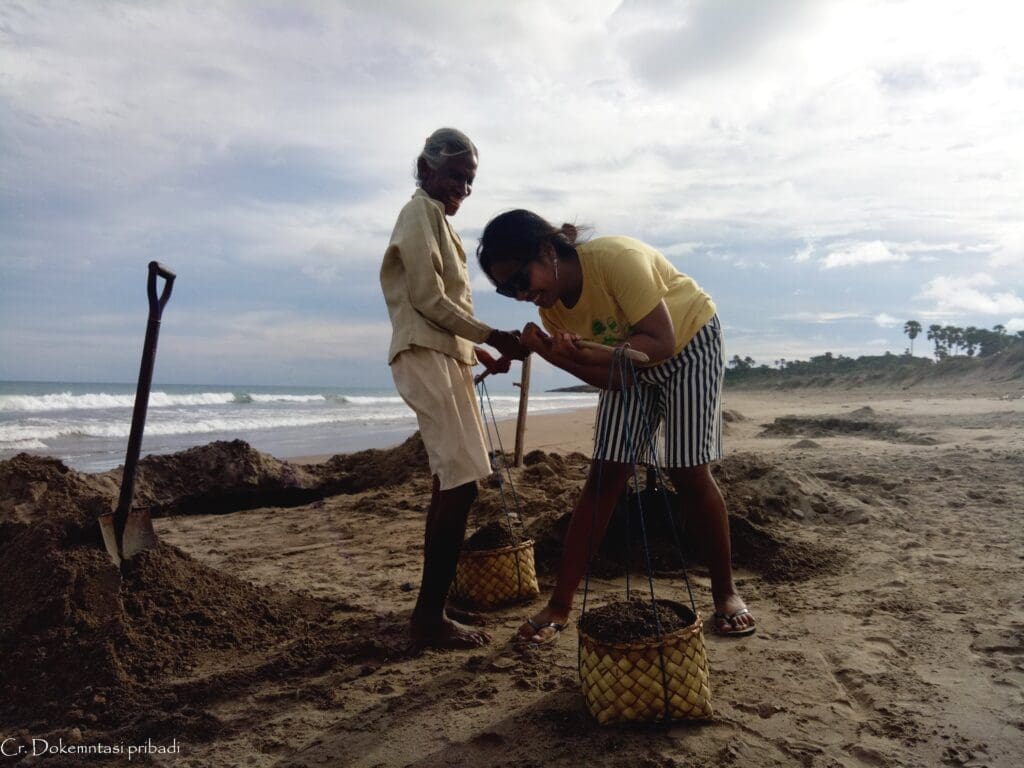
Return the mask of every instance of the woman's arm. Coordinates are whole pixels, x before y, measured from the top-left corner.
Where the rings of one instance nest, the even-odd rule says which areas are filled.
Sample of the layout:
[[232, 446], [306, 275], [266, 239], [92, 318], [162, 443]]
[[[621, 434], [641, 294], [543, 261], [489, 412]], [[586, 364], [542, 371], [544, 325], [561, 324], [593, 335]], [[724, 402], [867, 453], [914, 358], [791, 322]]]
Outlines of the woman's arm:
[[[552, 337], [546, 335], [536, 324], [530, 323], [524, 329], [521, 340], [524, 346], [535, 352], [549, 362], [590, 384], [605, 389], [609, 388], [610, 377], [612, 390], [623, 388], [617, 372], [613, 372], [613, 353], [599, 350], [581, 349], [575, 343], [576, 337], [571, 334], [559, 333]], [[654, 309], [633, 326], [633, 333], [622, 343], [648, 355], [652, 366], [672, 356], [675, 348], [675, 333], [667, 307], [662, 299]]]
[[439, 212], [426, 200], [414, 199], [401, 213], [391, 244], [404, 268], [410, 303], [423, 317], [454, 335], [463, 337], [475, 343], [486, 342], [493, 329], [457, 304], [447, 295], [443, 278], [444, 268], [441, 240], [445, 224]]

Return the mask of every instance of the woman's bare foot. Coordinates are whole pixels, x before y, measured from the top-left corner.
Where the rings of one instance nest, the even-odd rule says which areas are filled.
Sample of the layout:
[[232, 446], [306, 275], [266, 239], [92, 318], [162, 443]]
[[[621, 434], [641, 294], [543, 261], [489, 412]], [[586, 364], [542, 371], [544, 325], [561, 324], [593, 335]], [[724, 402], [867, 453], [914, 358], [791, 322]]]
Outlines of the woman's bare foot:
[[446, 617], [439, 624], [425, 625], [411, 624], [410, 629], [410, 636], [413, 646], [420, 648], [430, 647], [440, 649], [465, 649], [481, 647], [491, 641], [491, 634], [481, 629], [475, 629]]
[[756, 628], [756, 622], [754, 617], [738, 594], [733, 593], [715, 605], [714, 625], [717, 632], [722, 635], [743, 636], [753, 634]]
[[554, 608], [550, 604], [524, 623], [519, 629], [516, 636], [516, 641], [539, 645], [543, 645], [554, 640], [565, 625], [570, 614], [569, 610]]

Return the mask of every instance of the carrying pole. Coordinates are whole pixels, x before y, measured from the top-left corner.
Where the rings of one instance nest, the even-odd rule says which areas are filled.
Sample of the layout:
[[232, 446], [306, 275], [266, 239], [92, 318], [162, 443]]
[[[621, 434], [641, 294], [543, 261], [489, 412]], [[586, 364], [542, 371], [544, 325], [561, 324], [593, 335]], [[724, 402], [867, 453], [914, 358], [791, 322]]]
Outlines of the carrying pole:
[[522, 466], [526, 428], [526, 420], [528, 405], [531, 365], [532, 355], [529, 355], [522, 360], [521, 381], [515, 386], [520, 386], [520, 394], [516, 427], [513, 466], [518, 468]]

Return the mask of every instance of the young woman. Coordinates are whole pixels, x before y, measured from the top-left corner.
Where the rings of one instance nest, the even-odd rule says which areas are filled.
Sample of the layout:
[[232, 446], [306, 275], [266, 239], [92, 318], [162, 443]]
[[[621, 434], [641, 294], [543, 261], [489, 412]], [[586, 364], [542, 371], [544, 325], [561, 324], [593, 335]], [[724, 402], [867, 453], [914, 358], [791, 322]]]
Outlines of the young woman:
[[[535, 304], [550, 336], [531, 323], [523, 332], [521, 343], [553, 364], [600, 388], [596, 428], [597, 441], [589, 476], [573, 512], [553, 593], [546, 607], [520, 627], [519, 638], [539, 645], [555, 639], [570, 615], [576, 590], [584, 573], [590, 537], [599, 543], [635, 462], [651, 461], [645, 450], [636, 451], [636, 435], [646, 423], [652, 430], [664, 424], [664, 457], [663, 464], [689, 516], [689, 524], [708, 544], [717, 632], [731, 636], [748, 635], [754, 631], [754, 619], [733, 584], [727, 509], [708, 465], [721, 457], [721, 388], [724, 369], [721, 330], [713, 302], [693, 279], [680, 273], [660, 252], [642, 242], [628, 237], [601, 237], [579, 244], [577, 228], [567, 224], [557, 228], [530, 211], [516, 210], [498, 216], [485, 227], [477, 253], [482, 267], [502, 295]], [[623, 393], [624, 382], [609, 378], [614, 365], [610, 353], [577, 347], [581, 338], [613, 346], [625, 344], [648, 355], [651, 363], [638, 371], [639, 385]]]
[[[460, 239], [448, 221], [471, 193], [478, 163], [477, 149], [467, 136], [452, 128], [441, 128], [428, 137], [415, 167], [419, 188], [400, 212], [382, 263], [380, 278], [393, 329], [388, 359], [397, 391], [416, 414], [433, 477], [432, 496], [426, 523], [423, 573], [418, 599], [412, 615], [410, 632], [414, 645], [452, 648], [480, 646], [491, 639], [487, 633], [458, 622], [448, 615], [445, 604], [464, 536], [468, 512], [477, 494], [476, 480], [489, 476], [491, 469], [473, 382], [472, 366], [479, 360], [493, 373], [509, 370], [509, 357], [523, 357], [526, 353], [512, 333], [492, 329], [474, 317], [465, 253]], [[498, 349], [504, 357], [497, 361], [474, 343], [486, 343]]]

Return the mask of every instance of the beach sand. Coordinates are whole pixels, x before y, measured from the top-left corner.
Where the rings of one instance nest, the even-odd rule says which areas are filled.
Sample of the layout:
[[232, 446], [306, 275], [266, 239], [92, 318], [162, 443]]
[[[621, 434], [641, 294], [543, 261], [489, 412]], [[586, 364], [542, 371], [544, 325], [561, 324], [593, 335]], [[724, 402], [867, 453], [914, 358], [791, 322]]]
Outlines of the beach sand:
[[[586, 475], [593, 411], [548, 415], [528, 421], [528, 466], [512, 471], [526, 529], [538, 539], [541, 597], [485, 615], [495, 642], [481, 650], [410, 653], [404, 637], [419, 578], [429, 481], [417, 446], [321, 461], [282, 462], [247, 453], [231, 471], [214, 473], [237, 490], [227, 501], [203, 483], [204, 461], [144, 465], [139, 486], [169, 513], [155, 522], [164, 546], [118, 581], [82, 522], [53, 533], [40, 506], [84, 509], [74, 520], [85, 520], [117, 487], [117, 473], [87, 477], [26, 464], [0, 471], [0, 597], [8, 603], [0, 631], [7, 688], [0, 737], [63, 739], [79, 744], [177, 740], [181, 754], [148, 757], [149, 764], [184, 766], [651, 766], [1019, 766], [1024, 759], [1024, 398], [994, 390], [973, 397], [947, 392], [823, 391], [726, 392], [726, 458], [716, 471], [731, 508], [737, 583], [759, 622], [754, 637], [723, 639], [706, 626], [714, 719], [665, 727], [601, 727], [588, 714], [579, 690], [575, 624], [552, 646], [526, 651], [508, 642], [525, 616], [540, 608], [552, 585], [559, 527]], [[624, 595], [624, 579], [606, 564], [590, 584], [592, 604]], [[500, 491], [494, 484], [484, 488], [470, 527], [503, 516]], [[688, 570], [698, 609], [706, 617], [712, 609], [707, 570], [699, 563]], [[654, 575], [659, 596], [686, 599], [681, 573], [670, 568]], [[505, 423], [502, 442], [511, 451], [514, 423]], [[268, 490], [283, 471], [289, 492]], [[39, 760], [42, 765], [79, 764], [67, 757]], [[91, 755], [81, 765], [109, 764]]]

